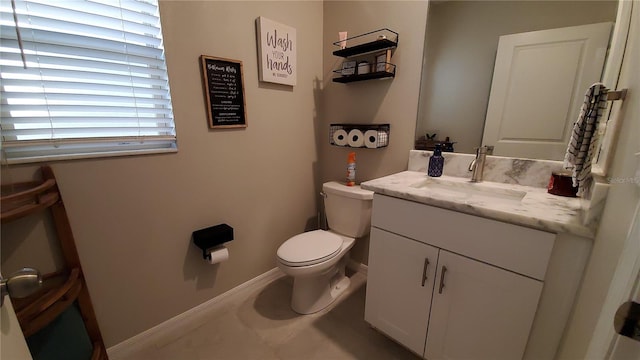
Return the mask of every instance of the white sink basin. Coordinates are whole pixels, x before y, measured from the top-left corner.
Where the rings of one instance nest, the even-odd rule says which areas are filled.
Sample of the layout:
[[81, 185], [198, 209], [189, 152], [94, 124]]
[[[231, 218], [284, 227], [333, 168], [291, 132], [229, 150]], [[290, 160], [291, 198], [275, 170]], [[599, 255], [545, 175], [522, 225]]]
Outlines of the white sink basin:
[[430, 191], [439, 196], [460, 200], [500, 202], [519, 203], [526, 195], [525, 191], [498, 188], [481, 183], [474, 183], [464, 179], [458, 180], [451, 180], [439, 178], [428, 178], [420, 182], [410, 185], [412, 187], [418, 189], [424, 189]]

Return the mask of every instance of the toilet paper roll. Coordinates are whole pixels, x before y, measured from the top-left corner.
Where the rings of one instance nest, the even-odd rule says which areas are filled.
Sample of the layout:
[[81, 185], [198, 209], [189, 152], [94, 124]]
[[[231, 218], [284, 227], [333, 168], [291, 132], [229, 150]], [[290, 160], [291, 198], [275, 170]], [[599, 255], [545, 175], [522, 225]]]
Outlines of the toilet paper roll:
[[207, 259], [210, 264], [216, 264], [225, 261], [229, 258], [229, 253], [227, 248], [223, 246], [214, 249], [208, 254]]
[[349, 132], [348, 138], [348, 142], [349, 146], [354, 147], [362, 147], [364, 144], [364, 137], [363, 132], [357, 129], [354, 129]]
[[348, 145], [348, 135], [346, 131], [342, 129], [339, 129], [333, 133], [333, 141], [335, 145], [344, 146]]
[[369, 130], [364, 133], [364, 138], [365, 146], [368, 148], [377, 148], [378, 146], [378, 131], [376, 130]]

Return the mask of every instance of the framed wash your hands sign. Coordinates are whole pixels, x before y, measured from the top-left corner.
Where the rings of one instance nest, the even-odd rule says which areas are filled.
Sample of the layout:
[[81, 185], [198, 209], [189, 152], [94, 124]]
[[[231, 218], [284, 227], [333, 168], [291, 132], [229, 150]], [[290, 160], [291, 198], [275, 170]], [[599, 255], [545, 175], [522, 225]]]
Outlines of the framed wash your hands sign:
[[257, 17], [256, 22], [258, 41], [258, 53], [260, 61], [259, 66], [259, 81], [289, 85], [293, 86], [296, 85], [296, 54], [297, 48], [296, 29], [263, 17]]

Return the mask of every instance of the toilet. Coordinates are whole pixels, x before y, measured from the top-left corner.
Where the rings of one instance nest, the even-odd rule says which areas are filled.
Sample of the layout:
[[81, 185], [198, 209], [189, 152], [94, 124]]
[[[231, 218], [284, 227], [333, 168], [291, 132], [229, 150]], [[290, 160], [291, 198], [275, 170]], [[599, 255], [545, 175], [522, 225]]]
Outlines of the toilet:
[[309, 314], [317, 312], [325, 308], [338, 298], [348, 287], [351, 280], [345, 276], [345, 268], [348, 261], [348, 252], [353, 246], [357, 238], [367, 235], [370, 229], [373, 192], [362, 189], [358, 186], [347, 186], [343, 183], [335, 182], [328, 182], [323, 184], [324, 204], [329, 230], [316, 230], [296, 235], [285, 241], [277, 251], [277, 259], [278, 267], [286, 274], [294, 278], [291, 306], [294, 311], [301, 314]]

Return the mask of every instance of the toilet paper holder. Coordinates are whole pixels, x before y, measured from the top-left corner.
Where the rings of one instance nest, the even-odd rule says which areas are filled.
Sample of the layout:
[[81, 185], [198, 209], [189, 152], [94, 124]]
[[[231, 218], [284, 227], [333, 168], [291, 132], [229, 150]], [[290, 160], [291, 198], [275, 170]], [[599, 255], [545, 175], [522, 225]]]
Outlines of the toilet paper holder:
[[[335, 135], [338, 134], [344, 134], [345, 131], [348, 135], [353, 130], [358, 130], [363, 134], [370, 130], [376, 131], [378, 137], [371, 143], [370, 141], [368, 146], [366, 138], [361, 146], [354, 146], [359, 148], [380, 148], [388, 146], [389, 142], [390, 124], [330, 124], [329, 139], [331, 145], [342, 147], [355, 147], [349, 144], [349, 141], [339, 141], [342, 139], [337, 139]], [[351, 142], [352, 145], [355, 142]]]
[[227, 242], [233, 240], [233, 228], [227, 224], [221, 224], [205, 228], [192, 232], [193, 243], [203, 251], [203, 258], [207, 260], [211, 251], [212, 250]]

